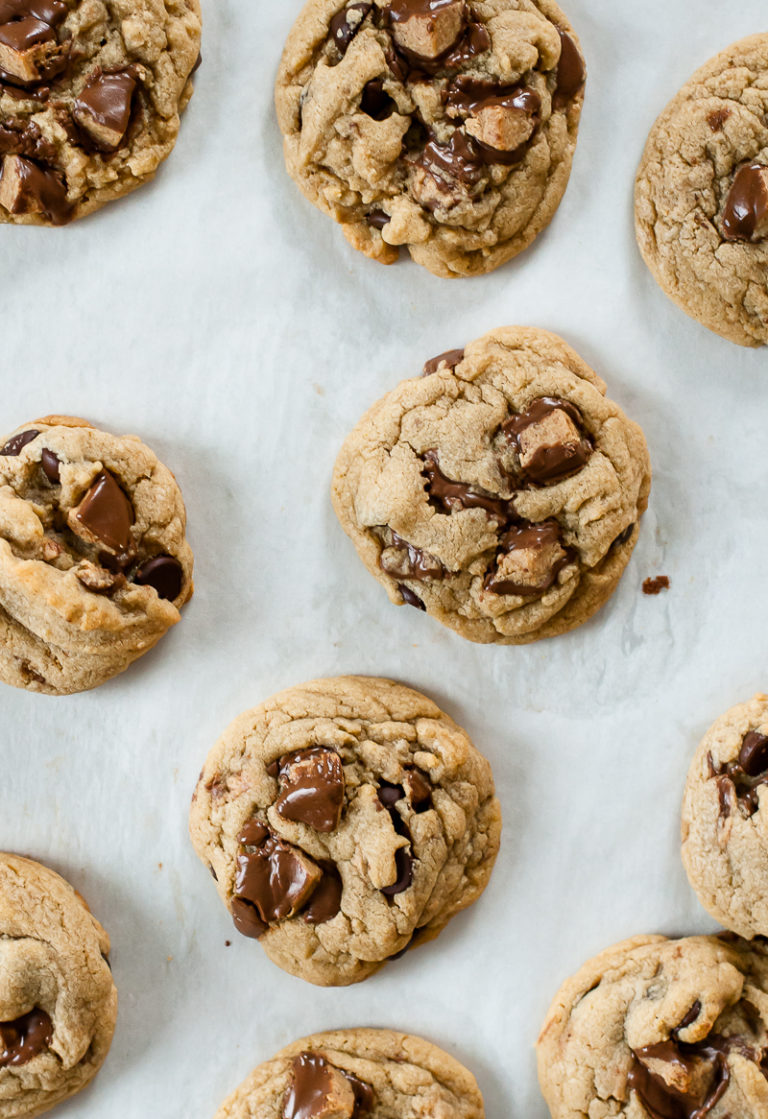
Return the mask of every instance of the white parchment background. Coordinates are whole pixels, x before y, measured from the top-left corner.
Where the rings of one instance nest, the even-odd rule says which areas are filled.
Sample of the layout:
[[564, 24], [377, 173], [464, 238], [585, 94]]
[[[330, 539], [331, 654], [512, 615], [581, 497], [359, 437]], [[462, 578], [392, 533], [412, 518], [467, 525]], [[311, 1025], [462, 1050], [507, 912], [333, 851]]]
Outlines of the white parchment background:
[[[545, 1119], [536, 1081], [532, 1042], [560, 981], [593, 953], [621, 938], [650, 930], [682, 934], [712, 927], [687, 886], [678, 856], [678, 808], [689, 757], [706, 726], [726, 708], [768, 686], [766, 353], [742, 350], [693, 323], [664, 298], [639, 259], [632, 232], [631, 183], [648, 129], [659, 111], [698, 65], [739, 37], [766, 28], [764, 0], [724, 4], [708, 0], [569, 0], [567, 10], [582, 39], [591, 74], [570, 190], [550, 228], [522, 258], [485, 278], [445, 281], [405, 261], [387, 270], [352, 252], [334, 225], [310, 207], [285, 175], [270, 96], [276, 66], [299, 0], [205, 0], [204, 62], [176, 151], [154, 184], [82, 223], [58, 231], [0, 228], [1, 432], [50, 411], [84, 415], [112, 430], [140, 433], [177, 475], [187, 502], [198, 589], [178, 628], [130, 672], [92, 693], [63, 699], [1, 691], [0, 847], [29, 853], [53, 865], [80, 889], [111, 934], [121, 1011], [112, 1053], [93, 1087], [60, 1110], [61, 1119], [206, 1119], [254, 1065], [297, 1036], [322, 1028], [377, 1024], [426, 1035], [463, 1060], [478, 1076], [490, 1119]], [[637, 551], [612, 602], [589, 624], [571, 635], [526, 648], [474, 647], [412, 609], [395, 609], [363, 568], [332, 514], [327, 491], [334, 457], [345, 434], [372, 402], [434, 354], [512, 322], [542, 326], [562, 334], [607, 381], [610, 393], [646, 430], [656, 477]], [[186, 837], [187, 804], [205, 753], [232, 717], [284, 686], [339, 672], [387, 674], [426, 691], [466, 728], [493, 764], [505, 820], [503, 847], [488, 892], [438, 939], [352, 990], [319, 990], [283, 974], [233, 929]], [[644, 577], [668, 573], [671, 592], [653, 599], [639, 593]]]

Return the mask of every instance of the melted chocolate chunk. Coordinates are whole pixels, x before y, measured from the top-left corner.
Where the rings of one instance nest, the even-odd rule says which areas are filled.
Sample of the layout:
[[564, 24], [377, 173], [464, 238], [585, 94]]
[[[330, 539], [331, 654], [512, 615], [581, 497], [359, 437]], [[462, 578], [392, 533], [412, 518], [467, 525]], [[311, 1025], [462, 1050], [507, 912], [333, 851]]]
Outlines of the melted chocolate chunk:
[[382, 121], [389, 118], [397, 110], [397, 106], [393, 99], [384, 91], [382, 79], [371, 79], [363, 88], [360, 104], [360, 110], [376, 121]]
[[39, 431], [31, 429], [16, 435], [9, 439], [0, 450], [0, 456], [9, 457], [17, 457], [23, 448], [40, 434]]
[[388, 224], [391, 219], [389, 215], [384, 211], [380, 209], [372, 209], [366, 216], [367, 223], [374, 228], [381, 230]]
[[351, 1119], [358, 1119], [372, 1109], [374, 1098], [373, 1089], [354, 1075], [336, 1067], [318, 1053], [302, 1052], [293, 1060], [292, 1080], [283, 1103], [282, 1119], [322, 1119], [329, 1115], [347, 1115]]
[[558, 28], [558, 32], [561, 42], [561, 53], [557, 69], [557, 82], [553, 97], [553, 107], [562, 109], [583, 87], [586, 80], [586, 71], [584, 62], [573, 38], [567, 33]]
[[499, 562], [504, 556], [519, 550], [530, 550], [534, 552], [560, 544], [560, 531], [557, 522], [549, 520], [536, 524], [525, 522], [513, 525], [501, 539], [493, 570], [489, 572], [484, 581], [485, 589], [495, 594], [528, 597], [538, 597], [553, 585], [560, 571], [572, 559], [567, 552], [548, 567], [544, 576], [535, 583], [522, 582], [499, 572]]
[[741, 168], [737, 173], [726, 201], [722, 219], [723, 233], [726, 239], [732, 241], [751, 241], [759, 231], [759, 239], [764, 241], [768, 227], [768, 166], [754, 162]]
[[710, 129], [714, 132], [722, 131], [727, 120], [731, 117], [732, 113], [729, 108], [723, 108], [709, 113], [706, 119]]
[[405, 603], [421, 611], [426, 612], [426, 607], [423, 601], [412, 591], [405, 584], [399, 583], [398, 588]]
[[464, 134], [460, 129], [456, 129], [447, 144], [442, 144], [432, 138], [413, 162], [431, 175], [439, 187], [446, 179], [454, 179], [471, 186], [477, 184], [485, 173], [486, 159], [480, 147], [473, 138]]
[[[502, 425], [501, 431], [518, 456], [525, 460], [521, 467], [525, 479], [537, 485], [544, 485], [560, 481], [578, 472], [586, 464], [593, 450], [592, 442], [583, 434], [581, 415], [576, 407], [569, 402], [558, 398], [542, 397], [533, 402], [525, 412], [514, 415]], [[576, 429], [575, 438], [566, 437], [565, 441], [548, 442], [546, 434], [532, 452], [525, 448], [525, 434], [532, 426], [544, 423], [559, 412], [566, 415]]]
[[446, 573], [441, 563], [428, 553], [407, 542], [390, 528], [391, 544], [384, 546], [385, 550], [389, 548], [399, 552], [396, 566], [387, 560], [385, 565], [383, 551], [380, 560], [380, 567], [389, 574], [395, 574], [415, 580], [436, 579], [442, 579]]
[[447, 86], [442, 95], [446, 108], [464, 117], [474, 115], [481, 109], [496, 106], [519, 112], [531, 117], [537, 117], [541, 110], [541, 98], [535, 91], [519, 83], [511, 84], [498, 83], [487, 79], [474, 78], [467, 75], [459, 75]]
[[[379, 781], [378, 798], [383, 807], [388, 811], [396, 833], [411, 841], [411, 831], [397, 810], [395, 805], [406, 796], [405, 790], [402, 786], [383, 781]], [[412, 885], [414, 860], [409, 848], [400, 847], [395, 852], [396, 879], [394, 883], [381, 889], [381, 893], [391, 898], [405, 891]]]
[[238, 932], [249, 938], [259, 939], [270, 927], [266, 922], [262, 921], [255, 906], [244, 899], [235, 897], [231, 903], [231, 911], [234, 924]]
[[180, 563], [173, 557], [165, 554], [161, 554], [150, 559], [141, 565], [133, 577], [133, 581], [140, 585], [152, 587], [161, 599], [173, 601], [178, 597], [181, 592], [183, 584], [183, 570]]
[[61, 463], [59, 457], [52, 451], [45, 447], [41, 453], [41, 467], [46, 477], [51, 484], [58, 484], [60, 481], [60, 467]]
[[354, 3], [337, 13], [330, 21], [330, 33], [340, 53], [344, 55], [350, 44], [360, 29], [365, 18], [371, 11], [373, 6], [371, 3]]
[[432, 787], [430, 782], [420, 770], [414, 768], [408, 771], [406, 780], [409, 787], [410, 801], [413, 808], [416, 813], [424, 812], [433, 806], [432, 797]]
[[50, 1016], [44, 1011], [36, 1008], [13, 1021], [0, 1023], [0, 1043], [2, 1047], [0, 1054], [0, 1068], [15, 1067], [25, 1064], [49, 1047], [53, 1036], [53, 1028]]
[[64, 0], [0, 0], [0, 25], [23, 20], [30, 18], [34, 18], [52, 27], [56, 27], [66, 18], [68, 7]]
[[137, 70], [131, 67], [106, 73], [98, 69], [90, 75], [72, 110], [74, 119], [86, 129], [90, 138], [101, 150], [112, 151], [116, 149], [126, 134], [130, 120], [134, 96], [137, 86]]
[[118, 553], [126, 552], [131, 544], [131, 528], [135, 519], [133, 506], [113, 475], [109, 471], [103, 470], [97, 476], [89, 489], [76, 508], [71, 511], [70, 516], [85, 532], [87, 536], [94, 537], [110, 551]]
[[[10, 212], [16, 214], [33, 212], [38, 210], [55, 225], [62, 225], [71, 220], [73, 208], [67, 200], [67, 187], [62, 173], [52, 168], [42, 166], [23, 156], [16, 156], [14, 167], [18, 188]], [[7, 159], [3, 166], [3, 175], [6, 174]]]
[[15, 117], [11, 117], [0, 121], [0, 155], [19, 155], [42, 161], [51, 161], [55, 158], [56, 150], [53, 144], [44, 138], [38, 125], [34, 122]]
[[488, 51], [491, 46], [491, 38], [485, 26], [478, 22], [470, 21], [458, 42], [443, 60], [443, 66], [447, 69], [458, 69], [478, 56]]
[[262, 921], [270, 924], [295, 915], [309, 899], [323, 874], [316, 864], [296, 848], [271, 833], [262, 824], [250, 822], [240, 835], [241, 850], [237, 857], [237, 870], [235, 882], [235, 896], [255, 906]]
[[444, 364], [451, 372], [464, 358], [464, 349], [453, 349], [440, 354], [435, 357], [430, 359], [424, 364], [423, 371], [423, 376], [430, 375], [438, 371], [439, 367]]
[[276, 811], [285, 819], [303, 823], [322, 833], [331, 833], [339, 827], [344, 800], [345, 782], [341, 759], [335, 750], [324, 747], [314, 747], [295, 752], [280, 759], [279, 770], [280, 793], [275, 803]]
[[750, 731], [743, 739], [738, 758], [734, 761], [715, 767], [712, 753], [708, 755], [710, 777], [716, 780], [718, 791], [721, 818], [729, 818], [737, 809], [745, 819], [751, 817], [759, 808], [758, 789], [768, 783], [768, 737], [756, 731]]
[[504, 524], [509, 518], [510, 514], [509, 502], [480, 493], [468, 485], [463, 483], [452, 481], [443, 474], [439, 466], [437, 452], [431, 449], [424, 454], [424, 466], [422, 473], [426, 478], [430, 505], [443, 512], [450, 513], [473, 508], [481, 508], [492, 518]]
[[312, 895], [309, 903], [303, 911], [303, 918], [306, 923], [313, 925], [323, 924], [335, 917], [340, 910], [343, 890], [343, 884], [336, 865], [328, 860], [320, 863], [323, 875]]
[[388, 897], [393, 897], [405, 891], [411, 886], [413, 878], [413, 868], [414, 858], [406, 848], [398, 848], [395, 853], [395, 861], [397, 876], [395, 884], [381, 888], [381, 893]]

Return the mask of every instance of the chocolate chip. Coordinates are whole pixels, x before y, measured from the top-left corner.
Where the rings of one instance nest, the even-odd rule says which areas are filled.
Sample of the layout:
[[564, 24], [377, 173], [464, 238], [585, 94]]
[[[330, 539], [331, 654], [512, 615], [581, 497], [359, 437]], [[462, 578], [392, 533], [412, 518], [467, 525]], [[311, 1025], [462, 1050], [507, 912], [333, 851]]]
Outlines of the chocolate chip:
[[426, 607], [423, 601], [411, 590], [405, 585], [399, 582], [398, 589], [403, 599], [404, 603], [416, 608], [426, 613]]
[[303, 823], [322, 833], [330, 833], [339, 826], [344, 799], [345, 782], [342, 763], [337, 751], [324, 747], [315, 747], [294, 752], [280, 759], [279, 775], [280, 793], [275, 803], [276, 812], [285, 819]]
[[746, 774], [751, 777], [757, 777], [768, 771], [768, 737], [755, 731], [750, 731], [743, 740], [738, 759], [739, 764]]
[[664, 575], [646, 578], [643, 582], [642, 587], [643, 594], [650, 596], [654, 596], [658, 595], [664, 590], [670, 589], [670, 580], [668, 576]]
[[36, 1008], [13, 1021], [0, 1023], [0, 1044], [2, 1048], [0, 1055], [0, 1068], [15, 1067], [25, 1064], [50, 1046], [53, 1036], [53, 1027], [49, 1015], [43, 1010]]
[[737, 241], [764, 240], [768, 235], [768, 166], [755, 162], [741, 168], [737, 173], [726, 201], [722, 219], [723, 233], [726, 240]]
[[60, 459], [54, 452], [44, 447], [41, 454], [41, 465], [44, 473], [51, 484], [58, 484], [60, 481]]
[[586, 80], [586, 71], [583, 59], [572, 37], [562, 30], [558, 29], [561, 42], [561, 53], [557, 69], [557, 82], [553, 98], [553, 107], [562, 109], [583, 87]]
[[373, 79], [366, 83], [361, 94], [360, 108], [365, 114], [377, 121], [382, 121], [389, 118], [397, 110], [397, 106], [393, 99], [385, 92], [382, 79]]
[[231, 903], [231, 911], [235, 927], [241, 934], [247, 937], [257, 939], [263, 935], [269, 927], [267, 923], [262, 921], [255, 906], [244, 899], [234, 897]]
[[360, 29], [365, 18], [371, 11], [373, 6], [371, 3], [355, 3], [337, 13], [330, 21], [330, 33], [339, 51], [344, 55], [350, 44]]
[[113, 475], [104, 469], [97, 476], [78, 506], [70, 511], [68, 521], [71, 529], [89, 542], [102, 544], [111, 551], [118, 553], [127, 551], [131, 544], [131, 528], [135, 519], [133, 506]]
[[453, 349], [440, 354], [435, 357], [430, 359], [424, 364], [422, 376], [427, 376], [437, 372], [441, 365], [446, 366], [448, 370], [454, 370], [457, 365], [464, 359], [464, 349]]
[[249, 843], [244, 845], [237, 857], [237, 868], [234, 895], [255, 905], [262, 920], [269, 924], [295, 915], [309, 899], [322, 876], [320, 868], [300, 850], [269, 832], [260, 823], [258, 827], [267, 834], [253, 843], [254, 832], [250, 832]]
[[398, 848], [395, 853], [395, 861], [397, 876], [395, 884], [381, 888], [381, 893], [388, 897], [393, 897], [405, 891], [411, 886], [413, 878], [413, 868], [414, 858], [406, 848]]
[[314, 891], [308, 904], [303, 912], [303, 917], [306, 923], [313, 925], [323, 924], [337, 915], [340, 910], [343, 887], [342, 881], [337, 868], [334, 863], [327, 861], [320, 862], [323, 876]]
[[29, 430], [14, 436], [6, 442], [4, 446], [0, 449], [0, 456], [10, 457], [14, 457], [18, 456], [24, 447], [39, 435], [39, 431], [35, 430]]
[[173, 601], [178, 597], [181, 592], [183, 584], [183, 570], [181, 565], [175, 558], [165, 554], [161, 554], [148, 560], [138, 569], [133, 578], [134, 582], [140, 585], [152, 587], [161, 599]]
[[380, 802], [384, 807], [389, 809], [393, 806], [400, 800], [405, 798], [405, 791], [402, 786], [393, 784], [385, 781], [380, 781], [377, 795]]

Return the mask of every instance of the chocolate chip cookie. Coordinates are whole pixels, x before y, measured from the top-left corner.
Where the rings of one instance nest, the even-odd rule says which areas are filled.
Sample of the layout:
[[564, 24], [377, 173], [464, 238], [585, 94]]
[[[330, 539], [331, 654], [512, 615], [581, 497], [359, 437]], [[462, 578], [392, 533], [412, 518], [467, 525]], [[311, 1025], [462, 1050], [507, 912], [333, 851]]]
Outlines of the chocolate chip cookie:
[[72, 887], [53, 871], [26, 858], [0, 852], [0, 1119], [28, 1119], [41, 1114], [84, 1088], [98, 1072], [110, 1048], [117, 1011], [117, 995], [106, 957], [110, 947], [108, 936]]
[[335, 512], [369, 571], [387, 588], [391, 601], [424, 610], [471, 641], [519, 644], [562, 633], [587, 620], [612, 594], [634, 547], [650, 487], [650, 468], [643, 433], [605, 395], [605, 385], [564, 341], [541, 330], [501, 327], [462, 349], [443, 354], [427, 363], [422, 377], [403, 382], [370, 409], [347, 439], [337, 459], [332, 490]]
[[49, 416], [23, 426], [0, 442], [0, 681], [47, 694], [66, 694], [92, 688], [118, 673], [153, 646], [180, 617], [179, 610], [192, 594], [192, 554], [185, 537], [186, 510], [174, 476], [137, 437], [110, 435], [75, 417]]
[[538, 1042], [539, 1080], [553, 1119], [619, 1119], [756, 1119], [768, 1114], [768, 954], [764, 945], [753, 945], [728, 934], [721, 937], [693, 937], [671, 941], [659, 936], [638, 937], [621, 943], [592, 960], [562, 986], [551, 1007]]
[[713, 724], [698, 747], [688, 774], [682, 809], [682, 855], [689, 879], [703, 906], [723, 925], [744, 937], [768, 936], [768, 801], [763, 799], [768, 780], [768, 696], [760, 694], [748, 702], [732, 708]]
[[663, 290], [691, 316], [729, 340], [745, 346], [768, 344], [768, 33], [741, 40], [703, 66], [664, 110], [651, 131], [637, 176], [635, 203], [637, 240], [644, 259]]
[[472, 1074], [449, 1054], [421, 1038], [388, 1030], [350, 1029], [316, 1034], [293, 1043], [256, 1069], [216, 1113], [215, 1119], [358, 1119], [394, 1117], [404, 1119], [485, 1119], [482, 1097]]
[[179, 128], [179, 116], [192, 94], [191, 74], [199, 55], [201, 24], [198, 0], [0, 0], [0, 222], [59, 226], [92, 212], [149, 180], [174, 147]]
[[523, 251], [551, 221], [567, 185], [577, 137], [586, 75], [584, 61], [574, 31], [553, 0], [340, 0], [308, 0], [288, 39], [276, 85], [276, 101], [288, 172], [311, 202], [338, 222], [352, 246], [383, 264], [396, 261], [400, 246], [406, 246], [412, 258], [437, 275], [448, 277], [487, 273]]
[[464, 732], [428, 698], [402, 685], [376, 678], [345, 677], [315, 681], [283, 692], [234, 720], [208, 756], [193, 798], [189, 828], [196, 852], [210, 870], [238, 931], [259, 941], [271, 959], [286, 971], [319, 985], [347, 985], [364, 979], [407, 948], [434, 938], [454, 915], [474, 902], [487, 884], [498, 849], [501, 821], [489, 764], [474, 747]]

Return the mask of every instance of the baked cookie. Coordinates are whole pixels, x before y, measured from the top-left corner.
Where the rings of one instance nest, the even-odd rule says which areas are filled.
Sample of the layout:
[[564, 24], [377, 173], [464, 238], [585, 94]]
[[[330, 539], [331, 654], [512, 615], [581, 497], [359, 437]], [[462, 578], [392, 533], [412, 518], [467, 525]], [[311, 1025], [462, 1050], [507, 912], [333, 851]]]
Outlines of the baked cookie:
[[180, 617], [179, 610], [192, 594], [192, 554], [185, 537], [186, 516], [182, 497], [173, 475], [137, 437], [110, 435], [75, 417], [49, 416], [23, 426], [0, 443], [0, 681], [47, 694], [67, 694], [92, 688], [118, 673], [155, 644]]
[[174, 146], [179, 128], [179, 115], [192, 95], [191, 73], [199, 56], [201, 25], [199, 0], [0, 0], [0, 222], [59, 226], [93, 211], [150, 180]]
[[350, 1029], [314, 1034], [291, 1044], [257, 1068], [216, 1113], [215, 1119], [347, 1119], [485, 1119], [483, 1100], [474, 1077], [464, 1066], [438, 1047], [420, 1038], [388, 1030]]
[[429, 361], [421, 378], [404, 381], [370, 409], [344, 443], [336, 463], [332, 491], [335, 512], [369, 571], [386, 587], [392, 602], [421, 608], [470, 641], [521, 644], [568, 631], [588, 619], [611, 595], [633, 550], [650, 489], [650, 466], [642, 431], [605, 397], [605, 385], [571, 348], [553, 334], [528, 328], [501, 328], [458, 350]]
[[488, 273], [525, 249], [551, 221], [567, 185], [577, 137], [586, 73], [578, 41], [564, 14], [552, 0], [322, 0], [308, 0], [287, 40], [276, 86], [276, 102], [288, 172], [312, 203], [339, 222], [346, 237], [355, 248], [383, 264], [396, 261], [400, 246], [406, 246], [413, 259], [437, 275], [448, 277]]
[[363, 980], [410, 946], [433, 939], [454, 915], [474, 902], [486, 887], [499, 846], [501, 819], [490, 767], [458, 726], [424, 695], [386, 679], [342, 677], [316, 681], [284, 691], [233, 721], [209, 755], [192, 801], [190, 832], [196, 852], [213, 873], [219, 893], [241, 934], [258, 939], [271, 959], [288, 972], [320, 985], [346, 985]]
[[548, 1013], [537, 1047], [540, 1084], [553, 1119], [711, 1119], [757, 1119], [768, 1114], [768, 954], [764, 945], [752, 945], [728, 934], [671, 940], [658, 936], [636, 937], [611, 948], [589, 962], [562, 986]]
[[32, 860], [0, 852], [0, 1119], [28, 1119], [41, 1114], [84, 1088], [97, 1073], [110, 1049], [117, 1011], [117, 995], [107, 960], [109, 937], [89, 911], [83, 899], [57, 874]]
[[713, 724], [698, 747], [688, 774], [682, 809], [682, 857], [690, 882], [703, 906], [726, 927], [744, 937], [768, 936], [768, 800], [764, 800], [768, 777], [768, 696], [759, 694], [749, 702], [733, 707]]
[[749, 347], [768, 343], [768, 34], [759, 34], [736, 43], [700, 68], [661, 114], [651, 131], [637, 176], [635, 200], [636, 232], [641, 253], [660, 286], [684, 311], [723, 337]]

